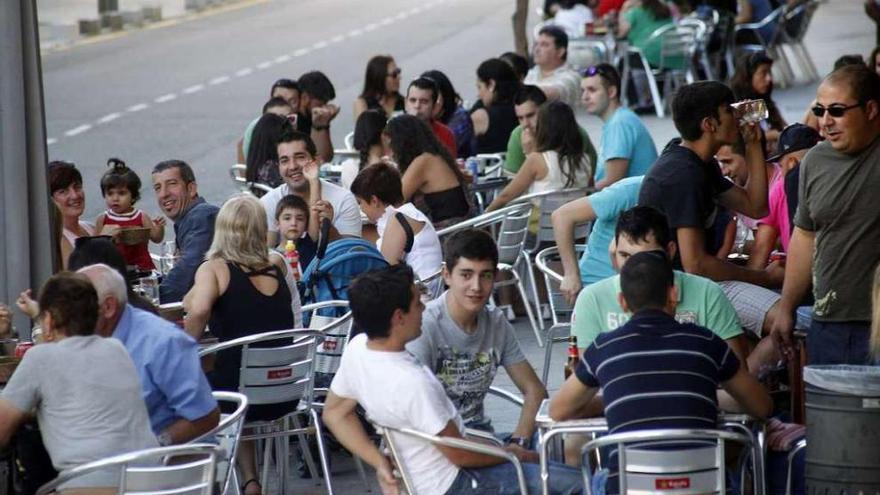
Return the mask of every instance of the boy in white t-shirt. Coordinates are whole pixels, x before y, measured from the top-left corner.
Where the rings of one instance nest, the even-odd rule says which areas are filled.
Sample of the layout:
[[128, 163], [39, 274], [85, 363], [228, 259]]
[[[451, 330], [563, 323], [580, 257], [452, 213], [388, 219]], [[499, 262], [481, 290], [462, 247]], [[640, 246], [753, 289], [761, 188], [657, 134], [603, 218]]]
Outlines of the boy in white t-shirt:
[[[331, 385], [323, 415], [324, 422], [346, 448], [376, 469], [379, 483], [384, 493], [397, 493], [397, 485], [390, 462], [368, 438], [355, 412], [359, 403], [375, 423], [394, 428], [409, 428], [433, 435], [461, 438], [464, 430], [461, 417], [446, 395], [440, 382], [405, 349], [405, 344], [421, 335], [422, 305], [411, 268], [400, 263], [386, 269], [368, 272], [355, 279], [349, 289], [350, 305], [356, 326], [366, 332], [353, 338], [343, 353], [340, 367]], [[453, 448], [439, 447], [417, 439], [403, 437], [395, 438], [400, 457], [412, 477], [416, 492], [421, 495], [497, 493], [519, 493], [514, 466], [500, 458]], [[557, 494], [580, 493], [582, 487], [579, 470], [551, 464], [551, 492]], [[523, 467], [531, 492], [539, 491], [540, 479], [538, 465], [525, 463]], [[512, 450], [522, 461], [537, 461], [537, 455], [530, 451]]]

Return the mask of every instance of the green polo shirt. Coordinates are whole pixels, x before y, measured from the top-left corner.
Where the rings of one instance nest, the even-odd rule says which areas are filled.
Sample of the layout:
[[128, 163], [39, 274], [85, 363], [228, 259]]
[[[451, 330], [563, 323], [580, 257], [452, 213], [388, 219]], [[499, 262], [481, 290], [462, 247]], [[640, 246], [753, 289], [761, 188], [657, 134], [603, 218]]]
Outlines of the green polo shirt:
[[[514, 174], [518, 172], [526, 158], [522, 148], [521, 137], [523, 130], [522, 126], [517, 126], [511, 133], [508, 143], [506, 158], [503, 166], [506, 171]], [[597, 154], [596, 150], [585, 129], [579, 126], [579, 130], [584, 142], [584, 150], [590, 158], [591, 168], [596, 169]]]
[[[709, 279], [675, 270], [675, 284], [678, 291], [678, 304], [676, 310], [676, 320], [682, 323], [693, 323], [707, 328], [724, 340], [736, 337], [743, 333], [734, 308], [718, 285]], [[576, 302], [572, 319], [571, 333], [577, 337], [578, 348], [588, 347], [600, 333], [613, 330], [621, 326], [630, 319], [631, 313], [624, 312], [618, 302], [618, 294], [621, 292], [619, 274], [583, 288], [579, 295]]]

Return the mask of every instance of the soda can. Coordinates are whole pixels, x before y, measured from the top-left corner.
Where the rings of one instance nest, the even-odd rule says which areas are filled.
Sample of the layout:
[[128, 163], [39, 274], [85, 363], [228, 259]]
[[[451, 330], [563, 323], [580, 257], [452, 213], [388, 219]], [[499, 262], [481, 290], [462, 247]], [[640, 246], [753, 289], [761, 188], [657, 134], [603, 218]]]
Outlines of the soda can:
[[16, 345], [14, 352], [14, 356], [19, 359], [22, 359], [25, 354], [28, 350], [34, 346], [34, 342], [21, 342]]
[[782, 262], [786, 261], [787, 255], [785, 252], [781, 251], [773, 251], [770, 256], [768, 260], [772, 263], [777, 261]]
[[479, 164], [477, 159], [473, 157], [467, 159], [466, 164], [466, 168], [471, 174], [474, 178], [475, 182], [479, 174]]

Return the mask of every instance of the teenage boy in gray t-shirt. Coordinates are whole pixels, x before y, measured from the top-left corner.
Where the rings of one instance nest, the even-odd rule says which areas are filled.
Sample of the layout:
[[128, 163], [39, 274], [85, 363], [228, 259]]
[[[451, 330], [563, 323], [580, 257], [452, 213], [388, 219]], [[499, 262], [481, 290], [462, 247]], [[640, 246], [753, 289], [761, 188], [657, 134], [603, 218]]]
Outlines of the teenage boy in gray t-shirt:
[[512, 327], [501, 310], [486, 305], [493, 291], [498, 259], [497, 247], [490, 234], [477, 230], [458, 232], [449, 238], [445, 246], [444, 280], [449, 288], [443, 295], [428, 304], [423, 316], [422, 336], [406, 345], [407, 349], [436, 374], [450, 399], [460, 412], [467, 427], [492, 431], [490, 420], [485, 416], [483, 402], [499, 366], [503, 366], [512, 380], [524, 397], [524, 404], [518, 424], [508, 441], [527, 449], [531, 447], [530, 440], [535, 429], [534, 419], [543, 398], [547, 397], [547, 392], [521, 350]]

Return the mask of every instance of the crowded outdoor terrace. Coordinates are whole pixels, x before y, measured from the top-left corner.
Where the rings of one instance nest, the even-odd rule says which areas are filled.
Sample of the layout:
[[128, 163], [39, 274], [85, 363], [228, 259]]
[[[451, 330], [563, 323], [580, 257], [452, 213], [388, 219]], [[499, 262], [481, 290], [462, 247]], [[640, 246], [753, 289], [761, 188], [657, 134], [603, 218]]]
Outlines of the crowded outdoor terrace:
[[[430, 494], [777, 493], [880, 493], [880, 367], [880, 216], [871, 192], [880, 187], [880, 46], [866, 55], [842, 55], [829, 73], [820, 74], [802, 42], [819, 1], [665, 2], [658, 0], [548, 2], [528, 44], [475, 66], [477, 100], [465, 103], [443, 70], [431, 70], [404, 81], [392, 55], [377, 55], [366, 61], [362, 93], [350, 103], [356, 122], [340, 146], [328, 131], [339, 113], [333, 81], [319, 70], [272, 83], [259, 115], [243, 125], [228, 177], [239, 192], [217, 205], [201, 197], [194, 167], [179, 158], [158, 155], [147, 178], [114, 155], [101, 176], [87, 176], [72, 161], [52, 160], [46, 169], [57, 273], [1, 307], [0, 436], [6, 469], [0, 493], [299, 493], [305, 490], [290, 479], [311, 479], [313, 492]], [[819, 84], [796, 121], [786, 121], [773, 95], [774, 82], [789, 85], [805, 80]], [[106, 209], [94, 219], [84, 216], [84, 183], [99, 183]], [[646, 114], [670, 120], [678, 137], [661, 143], [643, 121]], [[601, 133], [587, 133], [576, 117], [577, 108], [602, 121]], [[12, 315], [20, 311], [32, 321], [31, 329], [12, 329]], [[488, 401], [502, 401], [514, 420], [502, 422]], [[153, 217], [139, 207], [139, 200], [154, 201], [162, 214]], [[869, 1], [865, 13], [880, 23], [880, 7]], [[338, 486], [344, 476], [359, 480], [346, 490]]]

